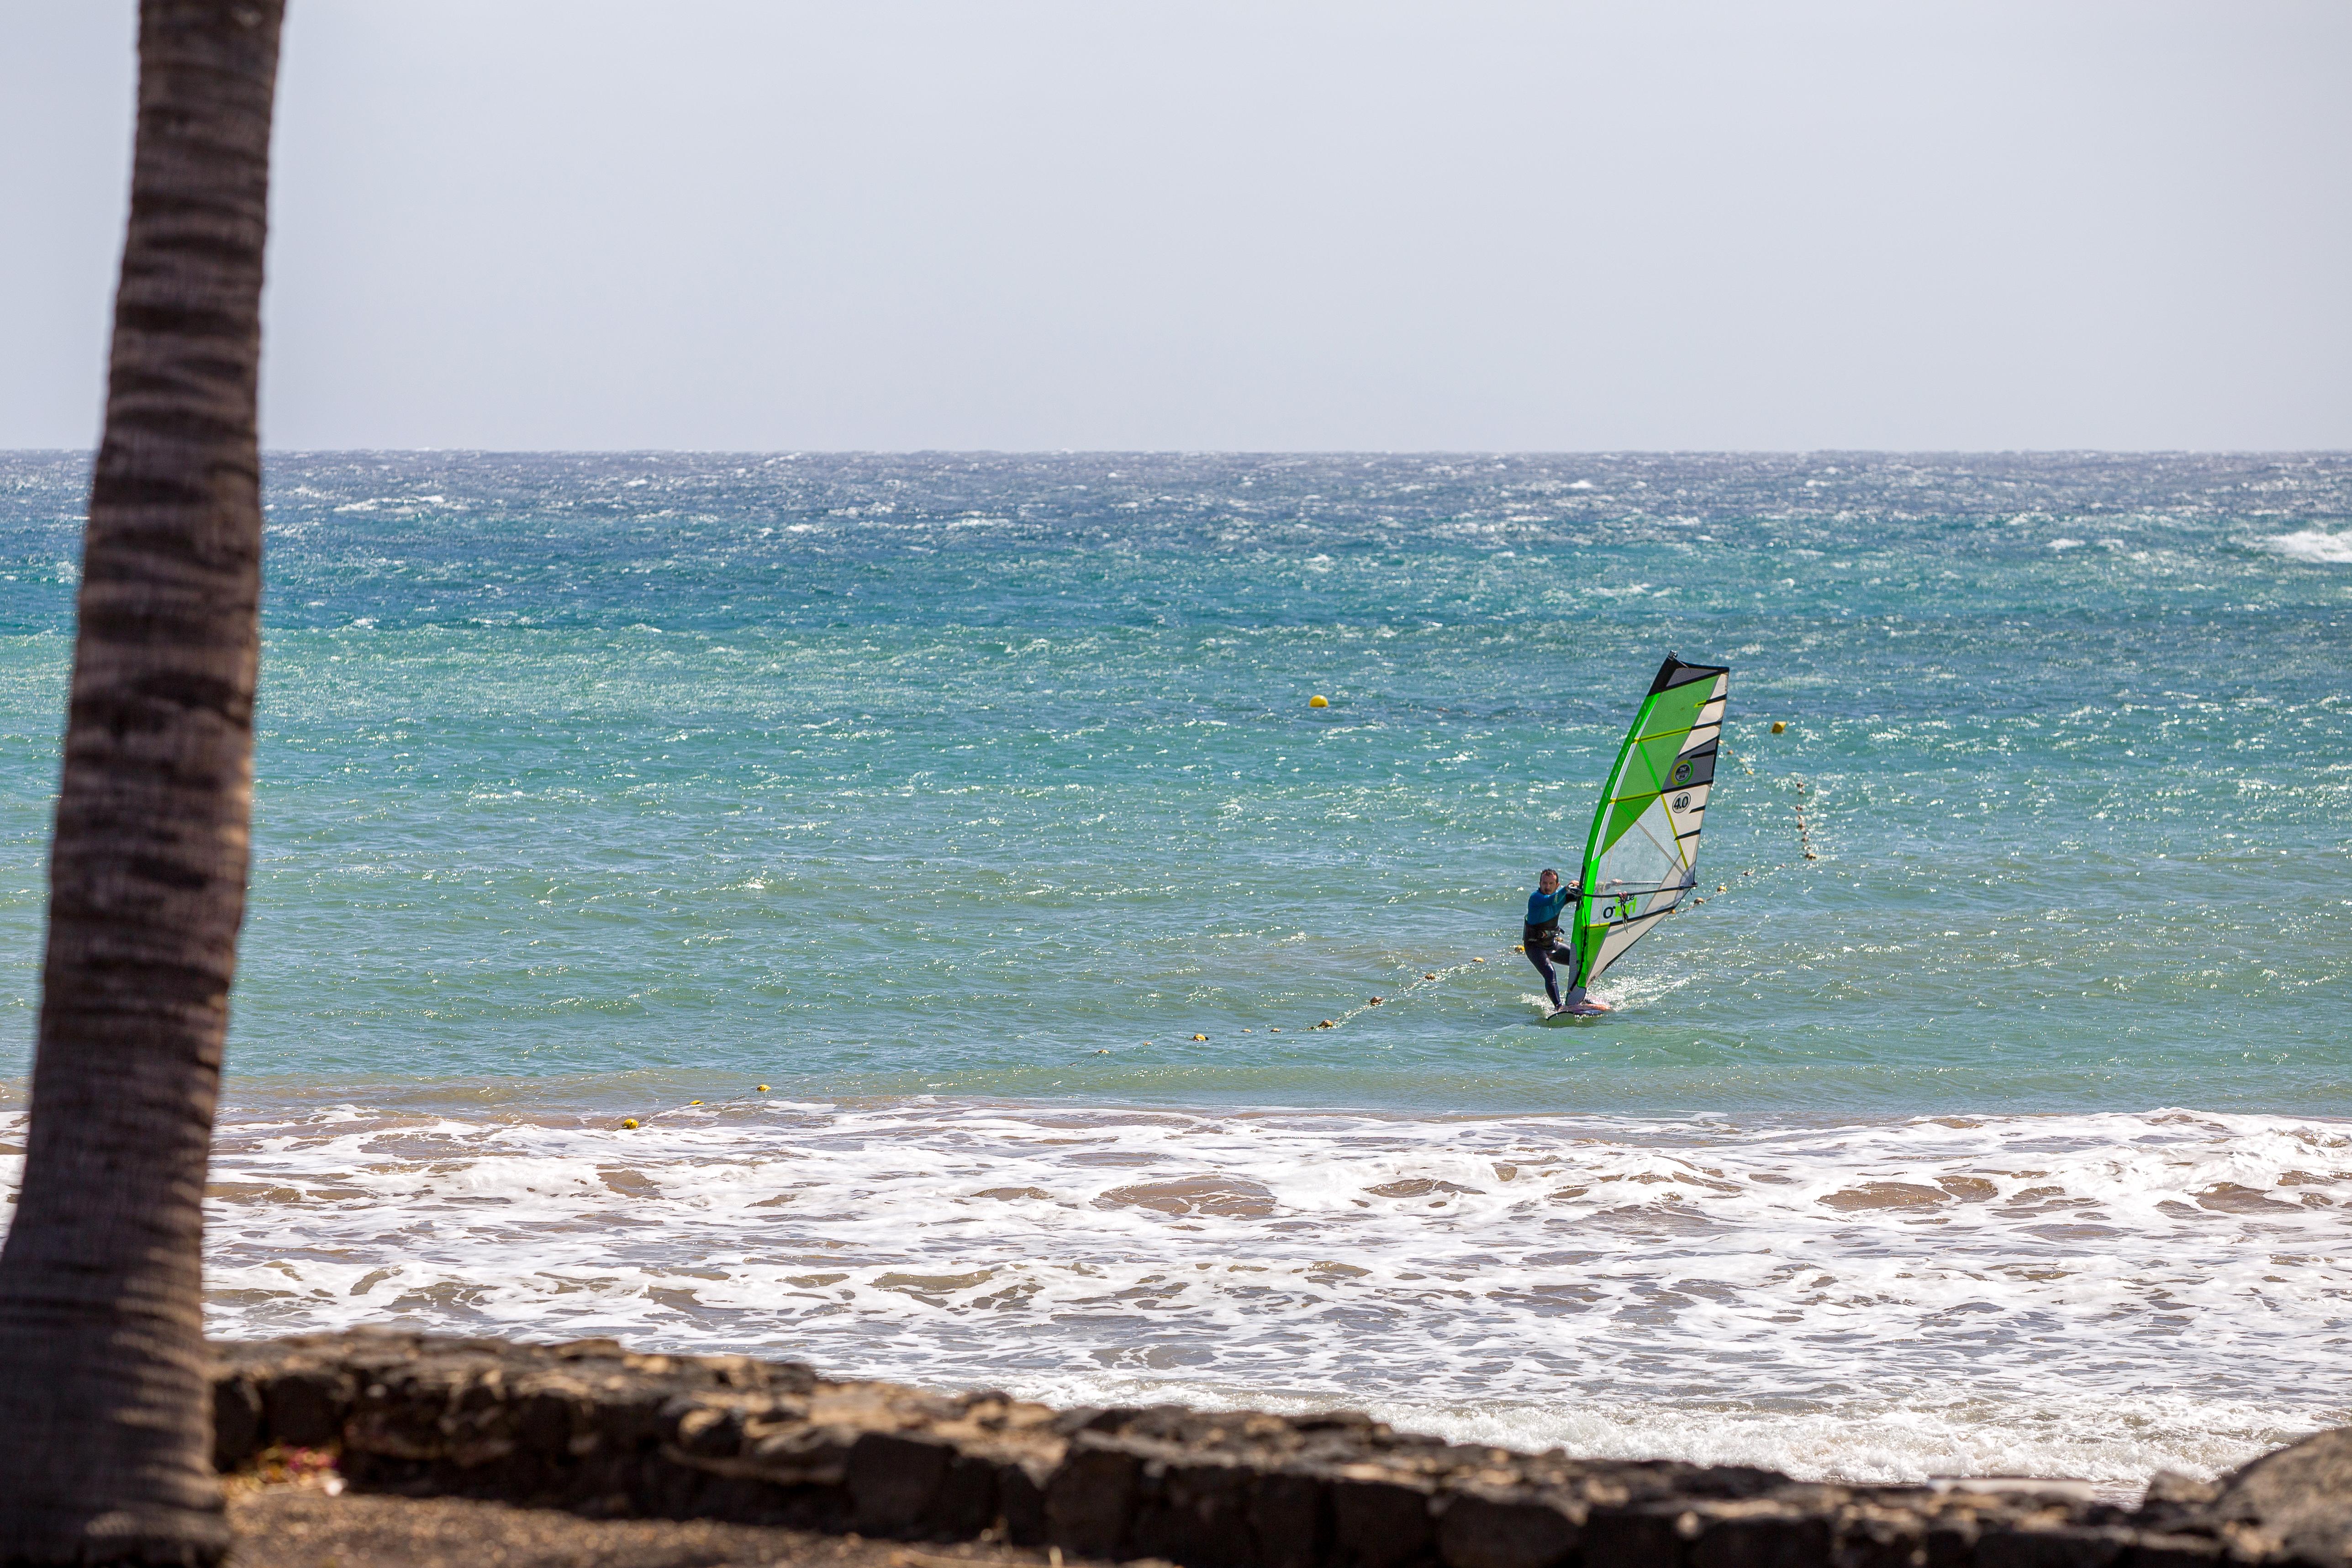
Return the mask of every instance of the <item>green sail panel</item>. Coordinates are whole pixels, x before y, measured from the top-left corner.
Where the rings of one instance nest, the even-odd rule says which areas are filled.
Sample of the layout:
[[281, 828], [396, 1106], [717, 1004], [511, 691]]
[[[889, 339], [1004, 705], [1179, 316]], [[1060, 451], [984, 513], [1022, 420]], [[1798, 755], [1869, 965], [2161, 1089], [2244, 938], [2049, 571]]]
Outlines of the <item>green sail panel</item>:
[[1583, 858], [1572, 937], [1577, 962], [1574, 987], [1588, 987], [1696, 887], [1696, 865], [1703, 817], [1713, 780], [1728, 689], [1728, 668], [1685, 663], [1669, 654], [1633, 720], [1596, 809]]

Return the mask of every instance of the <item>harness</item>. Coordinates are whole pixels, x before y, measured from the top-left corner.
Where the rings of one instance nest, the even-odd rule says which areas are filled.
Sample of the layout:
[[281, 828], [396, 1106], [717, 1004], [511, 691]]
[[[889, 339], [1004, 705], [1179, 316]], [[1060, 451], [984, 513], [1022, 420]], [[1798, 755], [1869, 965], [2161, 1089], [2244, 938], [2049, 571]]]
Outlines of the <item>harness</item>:
[[[1556, 914], [1552, 920], [1540, 925], [1523, 921], [1523, 944], [1529, 949], [1548, 952], [1557, 944], [1559, 931], [1559, 917]], [[1560, 906], [1563, 911], [1574, 906], [1580, 889], [1572, 884], [1562, 889], [1569, 896]]]

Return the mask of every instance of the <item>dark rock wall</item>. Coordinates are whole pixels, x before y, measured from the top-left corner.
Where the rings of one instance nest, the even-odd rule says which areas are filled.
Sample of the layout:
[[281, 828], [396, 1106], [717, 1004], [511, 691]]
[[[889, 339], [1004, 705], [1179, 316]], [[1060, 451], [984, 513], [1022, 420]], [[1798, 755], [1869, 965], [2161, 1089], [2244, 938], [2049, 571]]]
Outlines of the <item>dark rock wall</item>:
[[830, 1381], [800, 1365], [740, 1358], [633, 1355], [608, 1340], [545, 1346], [373, 1332], [223, 1346], [215, 1386], [217, 1464], [236, 1470], [270, 1445], [337, 1448], [345, 1479], [369, 1490], [492, 1498], [608, 1516], [709, 1518], [913, 1539], [1001, 1539], [1101, 1559], [1160, 1558], [1185, 1568], [2178, 1568], [2250, 1562], [2346, 1567], [2352, 1533], [2352, 1428], [2331, 1432], [2260, 1459], [2216, 1487], [2161, 1477], [2137, 1510], [2095, 1502], [2060, 1483], [1878, 1488], [1800, 1483], [1770, 1470], [1661, 1462], [1591, 1462], [1402, 1436], [1360, 1415], [1204, 1415], [1173, 1407], [1059, 1411], [987, 1392], [944, 1398], [892, 1384]]

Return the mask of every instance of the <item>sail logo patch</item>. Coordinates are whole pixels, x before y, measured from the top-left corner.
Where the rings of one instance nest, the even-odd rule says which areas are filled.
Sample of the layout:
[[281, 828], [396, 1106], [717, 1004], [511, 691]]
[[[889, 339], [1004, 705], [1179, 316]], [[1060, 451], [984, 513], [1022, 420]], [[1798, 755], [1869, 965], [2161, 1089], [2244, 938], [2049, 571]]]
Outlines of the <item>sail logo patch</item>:
[[1673, 809], [1677, 812], [1683, 812], [1687, 810], [1690, 803], [1690, 795], [1686, 793], [1676, 796], [1673, 803]]
[[1688, 761], [1684, 761], [1676, 765], [1672, 773], [1672, 783], [1678, 786], [1689, 783], [1693, 774], [1694, 769], [1693, 763]]

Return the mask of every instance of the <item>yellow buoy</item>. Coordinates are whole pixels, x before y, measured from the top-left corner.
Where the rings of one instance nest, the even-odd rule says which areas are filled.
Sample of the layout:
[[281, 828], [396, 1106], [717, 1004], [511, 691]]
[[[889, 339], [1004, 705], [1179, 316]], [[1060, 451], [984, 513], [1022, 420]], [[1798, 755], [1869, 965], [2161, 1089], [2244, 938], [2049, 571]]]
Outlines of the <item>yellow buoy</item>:
[[625, 1118], [620, 1124], [623, 1129], [629, 1130], [634, 1130], [639, 1127], [639, 1121], [635, 1118]]
[[1786, 721], [1774, 721], [1771, 726], [1771, 734], [1783, 734], [1787, 730], [1788, 726]]
[[1311, 696], [1309, 703], [1310, 708], [1321, 709], [1329, 707], [1328, 700], [1323, 695], [1318, 694]]
[[756, 1085], [756, 1091], [761, 1093], [769, 1092], [769, 1086], [763, 1084]]
[[1192, 1037], [1194, 1041], [1204, 1041], [1209, 1037], [1204, 1034], [1197, 1033]]

